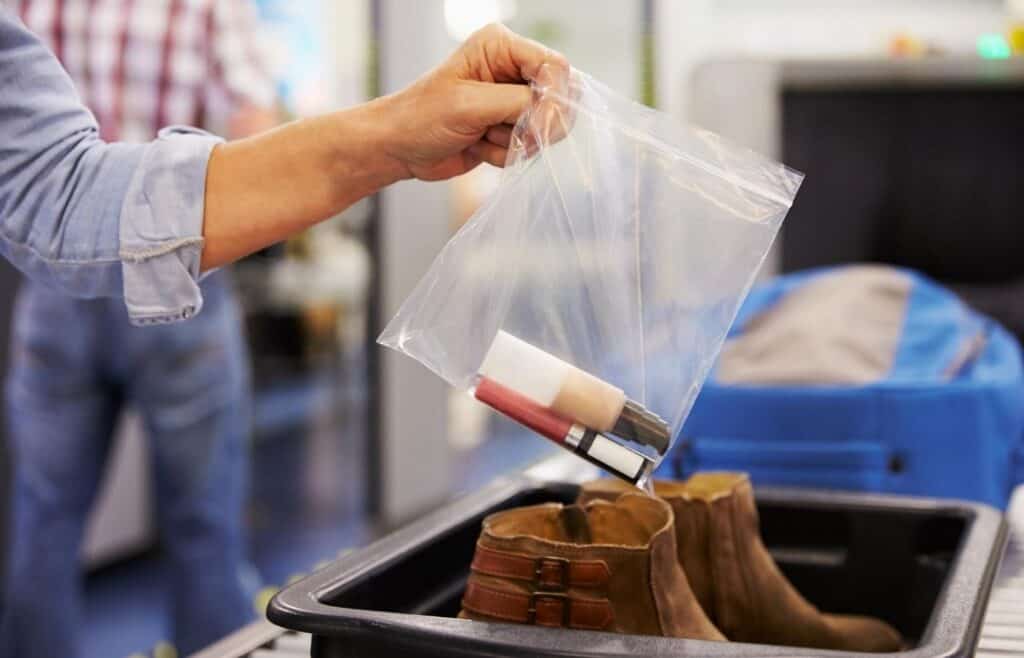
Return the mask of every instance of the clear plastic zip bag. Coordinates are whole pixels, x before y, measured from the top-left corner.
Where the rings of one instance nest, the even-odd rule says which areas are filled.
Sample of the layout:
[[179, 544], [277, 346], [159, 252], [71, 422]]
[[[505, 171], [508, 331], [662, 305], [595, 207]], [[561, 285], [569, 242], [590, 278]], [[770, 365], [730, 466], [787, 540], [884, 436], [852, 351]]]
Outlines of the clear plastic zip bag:
[[450, 383], [614, 474], [641, 486], [674, 442], [736, 314], [789, 209], [803, 176], [783, 165], [625, 98], [575, 69], [563, 80], [544, 86], [534, 84], [534, 102], [516, 124], [506, 167], [497, 191], [451, 239], [379, 338], [380, 343], [409, 355]]

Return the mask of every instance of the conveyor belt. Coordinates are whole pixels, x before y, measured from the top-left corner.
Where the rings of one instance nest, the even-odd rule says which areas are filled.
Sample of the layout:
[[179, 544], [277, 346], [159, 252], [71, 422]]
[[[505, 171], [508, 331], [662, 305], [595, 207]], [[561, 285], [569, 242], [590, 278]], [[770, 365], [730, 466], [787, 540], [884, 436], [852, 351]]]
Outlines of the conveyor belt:
[[252, 624], [236, 632], [191, 657], [195, 658], [308, 658], [310, 654], [311, 636], [284, 630], [265, 621], [261, 621]]
[[250, 653], [247, 658], [295, 658], [299, 656], [306, 658], [310, 656], [311, 639], [309, 635], [289, 632], [281, 635], [275, 639], [271, 647], [258, 649]]
[[1012, 498], [1007, 514], [1007, 522], [1009, 526], [1009, 541], [995, 581], [982, 627], [976, 658], [1007, 658], [1011, 656], [1024, 656], [1024, 487], [1019, 487]]

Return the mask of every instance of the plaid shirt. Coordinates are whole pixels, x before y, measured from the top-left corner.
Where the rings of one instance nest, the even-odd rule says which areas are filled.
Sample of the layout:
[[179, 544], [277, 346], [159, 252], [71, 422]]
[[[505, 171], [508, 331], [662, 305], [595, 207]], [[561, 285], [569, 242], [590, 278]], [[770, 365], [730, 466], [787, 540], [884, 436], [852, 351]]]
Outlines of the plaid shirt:
[[259, 46], [257, 19], [250, 0], [13, 0], [26, 26], [45, 40], [69, 73], [84, 103], [94, 112], [103, 138], [109, 141], [143, 142], [153, 139], [160, 128], [174, 124], [197, 125], [223, 134], [231, 113], [247, 104], [268, 109], [275, 101], [274, 85]]

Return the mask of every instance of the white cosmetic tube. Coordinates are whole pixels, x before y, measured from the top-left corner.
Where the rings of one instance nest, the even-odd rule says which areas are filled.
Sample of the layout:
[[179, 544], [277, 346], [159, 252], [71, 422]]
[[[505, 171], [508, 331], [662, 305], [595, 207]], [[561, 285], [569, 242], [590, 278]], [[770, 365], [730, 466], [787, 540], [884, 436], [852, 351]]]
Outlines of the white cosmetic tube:
[[537, 403], [600, 432], [611, 431], [623, 411], [626, 401], [624, 391], [504, 331], [499, 330], [480, 368], [480, 374], [506, 387], [516, 391]]

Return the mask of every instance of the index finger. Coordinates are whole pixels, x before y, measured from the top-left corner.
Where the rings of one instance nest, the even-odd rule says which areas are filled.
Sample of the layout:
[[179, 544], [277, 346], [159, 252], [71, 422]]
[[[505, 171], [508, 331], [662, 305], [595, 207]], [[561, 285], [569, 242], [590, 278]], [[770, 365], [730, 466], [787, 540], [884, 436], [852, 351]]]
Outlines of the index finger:
[[[567, 60], [562, 54], [535, 41], [517, 34], [503, 25], [495, 23], [478, 30], [469, 38], [464, 46], [467, 62], [477, 73], [490, 77], [492, 82], [534, 82], [541, 84], [553, 82], [558, 76], [567, 76], [570, 68]], [[553, 80], [544, 80], [550, 76]]]

